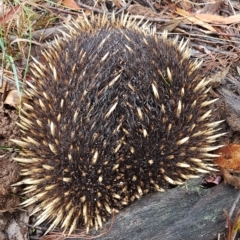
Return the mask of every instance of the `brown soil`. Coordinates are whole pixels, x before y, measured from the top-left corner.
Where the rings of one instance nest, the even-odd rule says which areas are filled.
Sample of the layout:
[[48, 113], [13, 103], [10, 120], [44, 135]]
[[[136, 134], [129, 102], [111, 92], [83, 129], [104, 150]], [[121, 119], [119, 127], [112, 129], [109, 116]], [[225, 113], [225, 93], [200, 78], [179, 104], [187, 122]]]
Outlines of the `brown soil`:
[[17, 190], [17, 187], [10, 186], [19, 179], [19, 169], [17, 164], [13, 160], [16, 149], [14, 149], [14, 144], [9, 140], [18, 138], [19, 132], [18, 126], [15, 123], [18, 115], [16, 110], [4, 105], [0, 101], [0, 170], [1, 168], [0, 175], [0, 239], [11, 239], [8, 237], [12, 234], [9, 235], [8, 231], [12, 231], [9, 227], [13, 221], [18, 222], [20, 213], [19, 209], [20, 197]]

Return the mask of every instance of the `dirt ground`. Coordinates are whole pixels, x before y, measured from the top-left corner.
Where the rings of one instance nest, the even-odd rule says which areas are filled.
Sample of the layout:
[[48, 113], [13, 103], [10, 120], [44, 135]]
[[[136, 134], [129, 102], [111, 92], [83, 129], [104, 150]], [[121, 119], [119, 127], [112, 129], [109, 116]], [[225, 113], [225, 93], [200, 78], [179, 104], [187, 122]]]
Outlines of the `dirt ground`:
[[[22, 225], [21, 220], [21, 216], [22, 212], [19, 207], [20, 200], [20, 196], [17, 187], [10, 186], [19, 179], [19, 169], [17, 164], [12, 159], [16, 153], [17, 149], [14, 149], [14, 143], [11, 142], [10, 139], [15, 139], [19, 137], [19, 129], [16, 122], [18, 115], [16, 109], [6, 105], [4, 107], [3, 102], [0, 101], [0, 161], [0, 221], [0, 240], [11, 239], [25, 239], [20, 236], [23, 235], [27, 228]], [[18, 235], [18, 231], [16, 231], [16, 225], [22, 226], [18, 229], [23, 232]]]

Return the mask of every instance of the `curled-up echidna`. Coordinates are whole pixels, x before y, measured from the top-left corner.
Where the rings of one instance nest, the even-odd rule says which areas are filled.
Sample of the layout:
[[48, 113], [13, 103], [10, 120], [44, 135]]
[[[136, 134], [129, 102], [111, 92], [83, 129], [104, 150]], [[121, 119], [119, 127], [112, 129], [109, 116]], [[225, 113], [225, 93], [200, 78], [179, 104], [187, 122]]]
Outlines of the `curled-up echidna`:
[[200, 63], [190, 60], [190, 52], [186, 42], [168, 39], [167, 34], [157, 35], [154, 29], [146, 25], [141, 26], [134, 20], [123, 14], [122, 17], [109, 19], [105, 16], [96, 16], [89, 20], [85, 19], [80, 22], [71, 23], [63, 39], [57, 38], [49, 48], [43, 51], [43, 64], [36, 60], [32, 67], [33, 79], [24, 90], [29, 100], [21, 114], [19, 124], [23, 134], [21, 140], [14, 140], [21, 148], [21, 156], [15, 159], [21, 166], [21, 174], [25, 177], [17, 185], [26, 185], [24, 193], [31, 197], [22, 203], [25, 206], [36, 204], [32, 214], [38, 213], [37, 226], [46, 220], [51, 222], [48, 231], [58, 226], [69, 233], [84, 225], [88, 231], [93, 225], [98, 229], [113, 211], [117, 211], [148, 192], [161, 191], [171, 185], [181, 184], [186, 180], [214, 169], [211, 160], [215, 155], [209, 152], [220, 147], [213, 144], [222, 134], [217, 127], [220, 122], [210, 122], [211, 111], [208, 106], [217, 100], [208, 100], [208, 82], [202, 78], [199, 69]]

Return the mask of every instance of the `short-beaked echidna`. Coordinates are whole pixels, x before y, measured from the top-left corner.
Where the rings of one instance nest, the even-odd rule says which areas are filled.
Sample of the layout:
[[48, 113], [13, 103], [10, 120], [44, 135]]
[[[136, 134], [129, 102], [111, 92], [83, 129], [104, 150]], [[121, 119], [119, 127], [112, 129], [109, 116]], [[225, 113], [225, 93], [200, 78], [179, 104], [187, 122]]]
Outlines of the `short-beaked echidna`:
[[211, 160], [215, 155], [208, 152], [218, 148], [215, 143], [217, 137], [222, 135], [217, 127], [220, 122], [210, 122], [211, 111], [208, 106], [217, 100], [208, 100], [208, 81], [202, 79], [199, 68], [200, 62], [190, 60], [190, 52], [186, 42], [168, 39], [167, 34], [159, 35], [146, 24], [142, 26], [134, 20], [123, 14], [122, 17], [109, 19], [105, 16], [98, 16], [69, 24], [69, 32], [62, 38], [57, 38], [54, 43], [44, 50], [42, 64], [36, 60], [32, 67], [33, 79], [24, 90], [30, 101], [24, 104], [26, 109], [22, 111], [19, 124], [23, 133], [22, 139], [14, 141], [21, 146], [21, 156], [15, 159], [21, 166], [21, 173], [25, 178], [16, 185], [27, 185], [24, 192], [32, 196], [23, 202], [24, 206], [37, 203], [33, 213], [39, 213], [36, 226], [46, 220], [51, 222], [49, 230], [59, 226], [70, 233], [78, 227], [84, 226], [88, 229], [94, 226], [98, 229], [111, 214], [145, 194], [154, 191], [162, 191], [170, 185], [182, 184], [186, 180], [213, 169]]

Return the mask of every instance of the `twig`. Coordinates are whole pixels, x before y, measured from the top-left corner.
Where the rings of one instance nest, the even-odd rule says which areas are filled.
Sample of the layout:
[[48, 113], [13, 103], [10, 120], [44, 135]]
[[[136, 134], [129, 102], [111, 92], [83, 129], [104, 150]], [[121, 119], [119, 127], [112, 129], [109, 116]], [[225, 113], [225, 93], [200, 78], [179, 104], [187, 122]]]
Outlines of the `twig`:
[[149, 0], [145, 0], [151, 9], [156, 13], [157, 13], [156, 9], [153, 7]]
[[132, 0], [131, 0], [126, 4], [125, 5], [125, 6], [118, 11], [116, 12], [116, 16], [117, 15], [125, 10], [129, 7], [132, 2]]
[[80, 7], [85, 8], [89, 10], [103, 14], [111, 15], [110, 14], [112, 13], [107, 13], [104, 11], [94, 7], [92, 7], [88, 5], [81, 3], [81, 1], [77, 1], [77, 3]]
[[[231, 219], [232, 216], [238, 202], [239, 202], [240, 196], [240, 190], [239, 192], [236, 199], [233, 204], [229, 212], [229, 218]], [[228, 222], [226, 222], [225, 227], [229, 226], [228, 225]]]
[[234, 15], [236, 15], [236, 13], [234, 9], [230, 0], [228, 0], [229, 5]]

